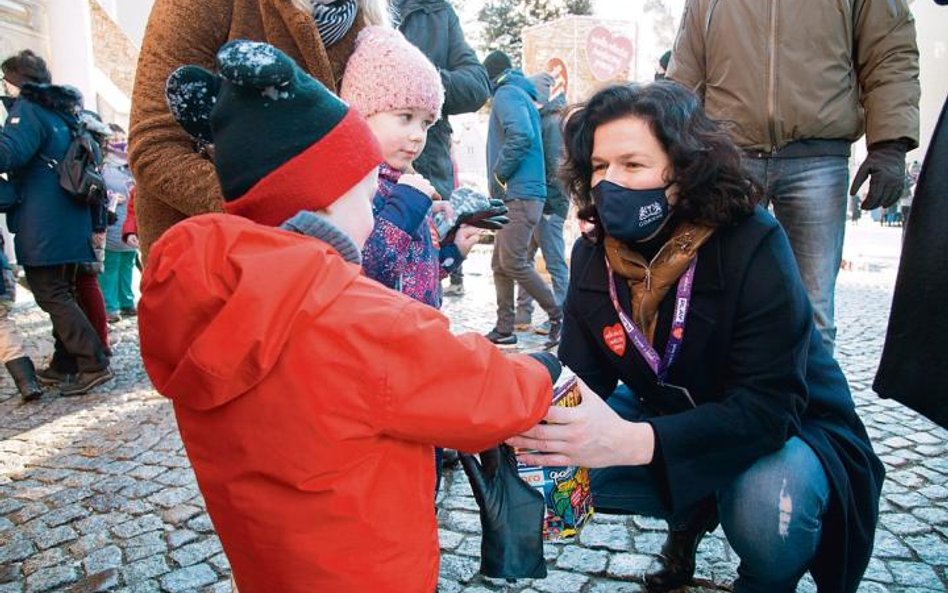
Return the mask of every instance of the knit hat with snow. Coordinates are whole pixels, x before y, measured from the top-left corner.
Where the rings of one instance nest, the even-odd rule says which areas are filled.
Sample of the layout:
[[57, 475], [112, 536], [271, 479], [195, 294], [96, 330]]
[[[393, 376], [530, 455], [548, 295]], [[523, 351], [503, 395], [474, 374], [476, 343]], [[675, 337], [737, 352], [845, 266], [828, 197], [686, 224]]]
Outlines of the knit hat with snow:
[[376, 140], [364, 119], [320, 83], [302, 70], [285, 54], [269, 44], [236, 39], [223, 46], [217, 56], [219, 75], [193, 65], [180, 67], [169, 76], [166, 92], [171, 112], [186, 131], [203, 141], [214, 145], [213, 159], [226, 203], [225, 211], [276, 227], [301, 210], [318, 210], [329, 206], [362, 180], [383, 160]]
[[444, 99], [444, 91], [439, 72], [423, 53], [406, 39], [399, 31], [383, 27], [371, 26], [363, 29], [357, 37], [355, 50], [347, 63], [340, 89], [340, 96], [363, 115], [369, 117], [377, 113], [408, 108], [426, 109], [435, 119], [439, 119]]

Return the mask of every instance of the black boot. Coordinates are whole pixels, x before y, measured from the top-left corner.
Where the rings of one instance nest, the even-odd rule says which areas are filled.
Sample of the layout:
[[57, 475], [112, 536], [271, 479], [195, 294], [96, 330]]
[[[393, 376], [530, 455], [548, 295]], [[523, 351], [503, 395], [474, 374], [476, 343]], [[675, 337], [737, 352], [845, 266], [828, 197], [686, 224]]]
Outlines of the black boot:
[[674, 590], [692, 582], [696, 566], [696, 553], [698, 545], [705, 534], [714, 530], [718, 524], [716, 508], [713, 504], [702, 505], [701, 509], [683, 529], [670, 529], [666, 540], [662, 547], [660, 555], [652, 562], [644, 575], [644, 583], [649, 593], [662, 593]]
[[38, 398], [43, 394], [43, 390], [37, 379], [35, 368], [31, 359], [27, 356], [23, 356], [7, 362], [5, 365], [8, 371], [13, 378], [23, 400], [30, 401]]

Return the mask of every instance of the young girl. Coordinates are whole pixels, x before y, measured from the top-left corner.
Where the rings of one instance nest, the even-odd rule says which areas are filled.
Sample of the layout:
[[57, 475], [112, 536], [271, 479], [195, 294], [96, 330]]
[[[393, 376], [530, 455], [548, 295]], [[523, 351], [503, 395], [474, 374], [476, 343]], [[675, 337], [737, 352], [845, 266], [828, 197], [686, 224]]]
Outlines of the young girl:
[[444, 95], [440, 75], [428, 59], [397, 31], [381, 27], [367, 27], [358, 37], [355, 50], [347, 65], [341, 88], [341, 96], [364, 116], [381, 147], [384, 161], [380, 168], [378, 190], [373, 201], [375, 227], [363, 250], [363, 267], [368, 277], [436, 308], [441, 305], [440, 280], [455, 270], [479, 238], [481, 230], [463, 225], [451, 243], [440, 245], [432, 231], [431, 212], [445, 211], [450, 215], [448, 202], [432, 201], [438, 197], [432, 185], [423, 177], [412, 172], [411, 164], [424, 150], [428, 129], [440, 116]]

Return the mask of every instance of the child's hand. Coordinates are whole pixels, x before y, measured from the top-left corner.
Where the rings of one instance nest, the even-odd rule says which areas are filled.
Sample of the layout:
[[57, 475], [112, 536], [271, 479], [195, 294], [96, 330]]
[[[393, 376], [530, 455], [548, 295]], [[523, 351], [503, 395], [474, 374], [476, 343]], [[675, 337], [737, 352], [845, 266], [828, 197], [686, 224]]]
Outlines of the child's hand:
[[131, 247], [138, 249], [140, 247], [140, 243], [137, 234], [131, 233], [133, 234], [128, 234], [124, 240], [125, 243]]
[[438, 213], [442, 213], [446, 220], [454, 221], [456, 217], [454, 209], [450, 202], [446, 200], [437, 200], [432, 203], [431, 210], [432, 216]]
[[477, 244], [484, 231], [481, 229], [467, 225], [461, 225], [454, 238], [454, 243], [465, 258], [476, 243]]
[[407, 173], [401, 176], [397, 184], [406, 185], [415, 189], [426, 195], [430, 199], [437, 193], [433, 185], [426, 179], [422, 175]]

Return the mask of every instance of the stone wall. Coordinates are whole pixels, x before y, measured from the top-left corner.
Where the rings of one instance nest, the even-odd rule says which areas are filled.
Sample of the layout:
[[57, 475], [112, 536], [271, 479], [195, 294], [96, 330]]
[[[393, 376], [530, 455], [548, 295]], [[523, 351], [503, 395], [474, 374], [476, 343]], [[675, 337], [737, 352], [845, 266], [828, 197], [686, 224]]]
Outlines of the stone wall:
[[138, 50], [125, 34], [100, 5], [97, 0], [88, 0], [90, 6], [94, 60], [96, 66], [127, 96], [131, 97], [138, 57]]

